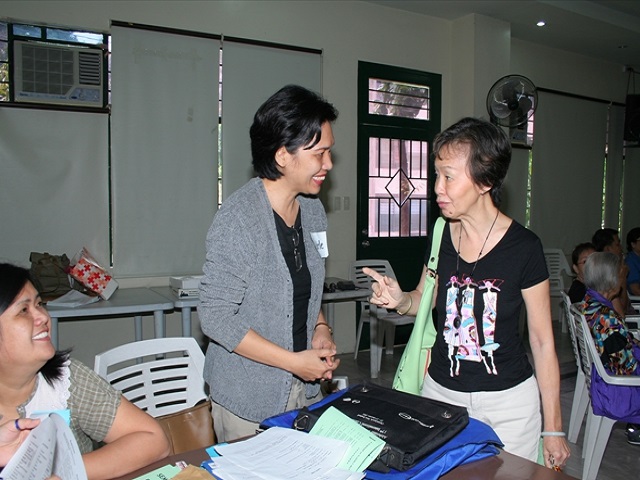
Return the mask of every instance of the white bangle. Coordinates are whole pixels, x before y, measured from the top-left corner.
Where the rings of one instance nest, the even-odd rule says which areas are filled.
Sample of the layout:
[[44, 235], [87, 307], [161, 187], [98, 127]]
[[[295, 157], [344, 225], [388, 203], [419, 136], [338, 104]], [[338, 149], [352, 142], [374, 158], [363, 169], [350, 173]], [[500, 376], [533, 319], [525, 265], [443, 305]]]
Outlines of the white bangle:
[[403, 312], [400, 312], [399, 309], [395, 309], [398, 314], [399, 315], [404, 315], [408, 313], [412, 306], [412, 299], [411, 294], [407, 294], [409, 298], [409, 305], [407, 309]]
[[542, 431], [541, 434], [542, 437], [550, 436], [565, 437], [566, 435], [566, 433], [561, 431]]

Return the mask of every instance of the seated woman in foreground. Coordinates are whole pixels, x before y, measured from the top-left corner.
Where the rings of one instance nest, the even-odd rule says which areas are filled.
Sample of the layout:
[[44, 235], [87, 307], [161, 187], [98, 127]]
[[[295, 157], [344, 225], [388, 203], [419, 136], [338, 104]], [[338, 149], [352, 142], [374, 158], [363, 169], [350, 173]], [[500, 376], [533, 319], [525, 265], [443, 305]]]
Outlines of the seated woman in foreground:
[[[584, 299], [579, 309], [583, 312], [602, 362], [605, 368], [614, 375], [640, 375], [640, 342], [633, 337], [623, 319], [615, 310], [612, 301], [624, 287], [624, 280], [620, 274], [623, 267], [622, 260], [619, 256], [609, 252], [595, 252], [588, 257], [584, 265], [584, 282], [587, 288]], [[640, 445], [640, 387], [632, 387], [609, 385], [597, 378], [592, 378], [592, 400], [594, 411], [599, 415], [603, 415], [629, 422], [627, 429], [628, 443]], [[596, 391], [594, 396], [594, 383]]]
[[[9, 264], [0, 264], [0, 423], [32, 416], [33, 412], [69, 409], [70, 413], [70, 427], [81, 451], [88, 478], [94, 480], [119, 477], [169, 455], [170, 446], [161, 426], [150, 416], [131, 403], [92, 370], [78, 361], [69, 358], [69, 351], [56, 352], [50, 340], [50, 318], [32, 281], [28, 270]], [[94, 450], [93, 442], [104, 442], [104, 446]]]

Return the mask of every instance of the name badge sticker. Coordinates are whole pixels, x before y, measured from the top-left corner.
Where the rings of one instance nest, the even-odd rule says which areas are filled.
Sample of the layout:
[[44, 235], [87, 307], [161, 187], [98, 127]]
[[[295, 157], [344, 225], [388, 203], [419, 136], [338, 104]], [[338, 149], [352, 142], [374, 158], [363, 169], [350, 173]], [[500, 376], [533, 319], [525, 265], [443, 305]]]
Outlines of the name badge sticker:
[[313, 241], [319, 254], [320, 254], [321, 258], [327, 258], [329, 254], [327, 241], [326, 230], [321, 232], [311, 232], [310, 234]]

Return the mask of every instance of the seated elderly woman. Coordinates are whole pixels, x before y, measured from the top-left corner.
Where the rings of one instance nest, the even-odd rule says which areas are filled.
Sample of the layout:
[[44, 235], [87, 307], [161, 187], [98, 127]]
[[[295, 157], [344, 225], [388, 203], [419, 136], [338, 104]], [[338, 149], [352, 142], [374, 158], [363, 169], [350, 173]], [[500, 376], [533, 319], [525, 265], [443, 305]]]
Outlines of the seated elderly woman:
[[[585, 262], [583, 276], [587, 289], [583, 301], [579, 307], [585, 316], [602, 362], [606, 369], [616, 375], [640, 375], [640, 344], [629, 331], [623, 318], [615, 311], [612, 301], [624, 287], [624, 280], [620, 273], [623, 268], [623, 262], [619, 255], [608, 252], [597, 252], [590, 255]], [[604, 410], [601, 414], [624, 421], [630, 422], [627, 429], [628, 443], [640, 444], [640, 388], [608, 385], [599, 379], [592, 376], [592, 400], [595, 412], [597, 407]], [[598, 395], [594, 397], [594, 387], [598, 390]]]
[[[70, 426], [81, 451], [88, 478], [92, 480], [114, 478], [136, 470], [168, 455], [170, 449], [168, 441], [160, 425], [150, 416], [129, 402], [117, 391], [85, 365], [69, 357], [69, 351], [56, 352], [50, 340], [50, 318], [32, 281], [28, 270], [4, 262], [0, 268], [0, 423], [29, 428], [34, 426], [27, 420], [14, 420], [32, 416], [34, 412], [51, 411], [68, 409], [70, 413]], [[94, 450], [94, 443], [101, 443], [105, 445]], [[2, 455], [3, 465], [8, 460]]]

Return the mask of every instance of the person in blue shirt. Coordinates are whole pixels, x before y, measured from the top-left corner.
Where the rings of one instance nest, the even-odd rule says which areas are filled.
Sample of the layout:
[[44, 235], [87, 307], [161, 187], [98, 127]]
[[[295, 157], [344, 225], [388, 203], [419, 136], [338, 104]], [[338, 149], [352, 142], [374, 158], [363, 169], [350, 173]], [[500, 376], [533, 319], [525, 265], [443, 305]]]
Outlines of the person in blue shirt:
[[627, 234], [626, 240], [627, 246], [627, 254], [625, 258], [625, 262], [628, 268], [627, 281], [627, 290], [631, 295], [640, 296], [640, 227], [634, 227]]

